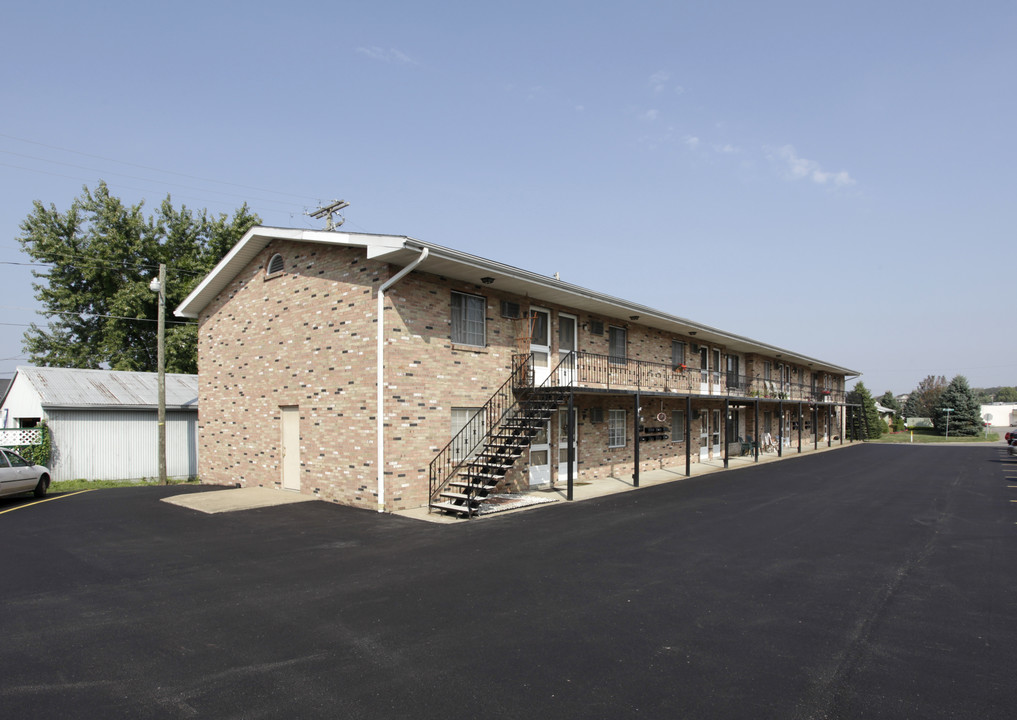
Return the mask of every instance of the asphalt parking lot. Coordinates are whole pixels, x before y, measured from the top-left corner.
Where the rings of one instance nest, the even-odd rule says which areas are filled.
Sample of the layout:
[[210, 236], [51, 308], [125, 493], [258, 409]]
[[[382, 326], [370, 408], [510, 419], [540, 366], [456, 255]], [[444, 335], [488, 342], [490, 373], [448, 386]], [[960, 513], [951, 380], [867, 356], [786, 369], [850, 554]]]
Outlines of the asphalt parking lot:
[[32, 498], [0, 501], [0, 716], [15, 718], [594, 718], [1011, 718], [1017, 702], [1017, 464], [1001, 447], [864, 446], [690, 479], [613, 496], [450, 525], [438, 525], [316, 502], [209, 515], [159, 501], [167, 495], [220, 489], [180, 487], [92, 491], [33, 504]]

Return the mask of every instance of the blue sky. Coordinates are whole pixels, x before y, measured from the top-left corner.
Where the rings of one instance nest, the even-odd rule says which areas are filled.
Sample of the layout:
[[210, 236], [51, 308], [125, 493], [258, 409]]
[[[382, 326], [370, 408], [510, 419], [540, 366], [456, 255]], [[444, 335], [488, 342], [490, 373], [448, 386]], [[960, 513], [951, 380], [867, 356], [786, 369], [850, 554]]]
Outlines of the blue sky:
[[5, 8], [0, 73], [0, 377], [11, 375], [22, 358], [23, 325], [38, 320], [29, 271], [16, 237], [35, 199], [64, 210], [83, 187], [105, 179], [120, 197], [154, 206], [169, 192], [175, 203], [227, 213], [246, 200], [269, 226], [322, 227], [303, 212], [335, 198], [348, 200], [346, 229], [416, 237], [532, 270], [855, 369], [872, 392], [907, 392], [925, 375], [966, 375], [973, 386], [1017, 385], [1016, 340], [1006, 313], [1012, 301], [1017, 109], [1017, 3], [1009, 2], [514, 2], [290, 2], [62, 3], [43, 0]]

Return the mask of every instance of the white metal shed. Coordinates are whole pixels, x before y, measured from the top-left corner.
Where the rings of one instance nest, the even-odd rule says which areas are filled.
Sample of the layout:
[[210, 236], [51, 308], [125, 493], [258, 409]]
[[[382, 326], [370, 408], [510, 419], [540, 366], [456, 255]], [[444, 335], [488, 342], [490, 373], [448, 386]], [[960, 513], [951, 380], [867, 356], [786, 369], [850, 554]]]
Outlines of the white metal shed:
[[[152, 373], [20, 366], [0, 403], [0, 426], [5, 429], [32, 427], [44, 421], [51, 431], [53, 451], [49, 466], [54, 481], [73, 479], [109, 480], [154, 478], [158, 476], [158, 424], [157, 373]], [[183, 478], [196, 477], [197, 471], [198, 375], [166, 374], [166, 415], [167, 473], [169, 477]]]

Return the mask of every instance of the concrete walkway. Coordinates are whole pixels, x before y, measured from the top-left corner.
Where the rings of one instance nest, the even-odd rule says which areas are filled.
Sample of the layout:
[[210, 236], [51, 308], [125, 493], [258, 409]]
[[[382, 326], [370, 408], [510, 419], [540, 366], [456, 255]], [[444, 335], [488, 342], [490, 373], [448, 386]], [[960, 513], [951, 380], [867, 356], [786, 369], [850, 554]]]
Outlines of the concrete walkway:
[[[594, 498], [687, 479], [684, 463], [641, 472], [639, 487], [635, 487], [630, 473], [623, 477], [609, 477], [574, 483], [573, 492], [573, 502]], [[831, 447], [821, 443], [817, 449], [803, 443], [801, 454], [797, 450], [797, 444], [790, 448], [784, 448], [781, 457], [775, 452], [760, 452], [758, 464], [752, 455], [729, 457], [729, 467], [725, 470], [723, 459], [691, 463], [691, 477], [746, 468], [760, 464], [784, 461], [862, 444], [861, 442], [846, 442], [842, 445], [836, 440]], [[513, 499], [500, 504], [497, 508], [490, 508], [471, 519], [476, 520], [508, 512], [520, 512], [553, 502], [567, 502], [567, 488], [563, 482], [555, 486], [498, 498]], [[427, 506], [392, 513], [405, 517], [437, 523], [463, 523], [463, 519], [437, 512], [429, 512]]]
[[317, 497], [290, 491], [260, 487], [233, 488], [214, 491], [183, 494], [162, 498], [164, 502], [210, 514], [230, 512], [286, 504], [314, 501]]

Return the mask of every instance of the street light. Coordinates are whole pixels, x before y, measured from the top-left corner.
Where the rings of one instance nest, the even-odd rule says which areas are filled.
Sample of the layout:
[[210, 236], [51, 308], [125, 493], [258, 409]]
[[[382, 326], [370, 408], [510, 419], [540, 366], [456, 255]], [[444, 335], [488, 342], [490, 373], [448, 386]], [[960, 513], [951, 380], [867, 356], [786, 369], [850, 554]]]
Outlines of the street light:
[[150, 289], [158, 294], [157, 343], [158, 389], [158, 462], [159, 484], [163, 485], [167, 484], [166, 460], [165, 393], [165, 352], [164, 348], [165, 326], [165, 280], [166, 268], [165, 264], [159, 263], [159, 277], [150, 282]]
[[945, 408], [943, 409], [946, 414], [946, 440], [949, 436], [949, 427], [950, 413], [954, 411], [954, 408]]

